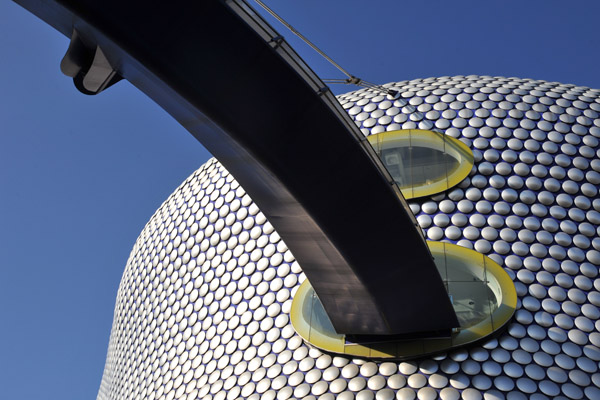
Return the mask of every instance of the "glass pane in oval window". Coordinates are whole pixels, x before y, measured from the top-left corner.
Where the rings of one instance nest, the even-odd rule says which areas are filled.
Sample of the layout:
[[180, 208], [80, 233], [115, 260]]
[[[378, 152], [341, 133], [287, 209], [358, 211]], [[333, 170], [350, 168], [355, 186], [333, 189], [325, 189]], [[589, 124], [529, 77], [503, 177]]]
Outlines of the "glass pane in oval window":
[[473, 165], [473, 155], [470, 149], [461, 142], [442, 133], [423, 130], [399, 130], [372, 135], [367, 138], [404, 195], [407, 199], [432, 195], [448, 189], [460, 183], [469, 173]]
[[[486, 256], [473, 250], [449, 243], [427, 241], [428, 245], [434, 258], [436, 266], [444, 283], [461, 326], [450, 333], [433, 337], [381, 335], [377, 336], [344, 335], [335, 331], [323, 307], [308, 280], [304, 281], [293, 298], [290, 315], [291, 323], [298, 334], [306, 341], [318, 348], [329, 352], [351, 356], [384, 359], [404, 360], [449, 351], [465, 345], [481, 341], [506, 326], [513, 316], [517, 306], [517, 298], [516, 289], [512, 280], [502, 267]], [[399, 304], [398, 312], [409, 312], [413, 309], [418, 309], [419, 304]]]

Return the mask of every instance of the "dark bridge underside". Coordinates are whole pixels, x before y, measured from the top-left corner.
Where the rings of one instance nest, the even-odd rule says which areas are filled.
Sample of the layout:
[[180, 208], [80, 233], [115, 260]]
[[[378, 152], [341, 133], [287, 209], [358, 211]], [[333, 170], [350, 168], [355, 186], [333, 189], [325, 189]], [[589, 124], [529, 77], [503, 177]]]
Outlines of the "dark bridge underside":
[[325, 86], [286, 43], [268, 42], [279, 35], [244, 3], [231, 1], [24, 0], [16, 1], [70, 38], [74, 29], [89, 43], [99, 46], [111, 66], [122, 76], [148, 95], [173, 116], [190, 132], [231, 172], [257, 203], [291, 250], [317, 293], [337, 331], [348, 334], [400, 334], [449, 330], [459, 324], [424, 240], [409, 209], [393, 181], [359, 131], [330, 92], [318, 93]]

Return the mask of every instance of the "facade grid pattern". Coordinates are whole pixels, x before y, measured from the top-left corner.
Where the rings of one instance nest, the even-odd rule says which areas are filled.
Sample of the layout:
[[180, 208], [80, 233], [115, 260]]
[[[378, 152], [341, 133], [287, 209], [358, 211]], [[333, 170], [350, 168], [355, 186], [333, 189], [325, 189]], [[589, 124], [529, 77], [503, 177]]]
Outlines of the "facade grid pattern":
[[304, 279], [303, 270], [259, 208], [216, 159], [211, 159], [192, 175], [169, 197], [151, 218], [134, 245], [119, 287], [107, 359], [98, 399], [178, 399], [317, 399], [362, 400], [421, 399], [600, 399], [600, 280], [598, 276], [600, 261], [600, 90], [527, 79], [478, 76], [457, 76], [390, 83], [384, 86], [401, 92], [398, 100], [389, 100], [385, 95], [365, 89], [339, 96], [339, 100], [366, 136], [401, 129], [435, 130], [460, 140], [472, 149], [476, 162], [469, 176], [456, 187], [437, 195], [408, 201], [428, 240], [450, 242], [482, 252], [504, 267], [516, 285], [518, 300], [516, 315], [505, 332], [482, 343], [432, 357], [403, 362], [381, 362], [332, 356], [308, 346], [293, 330], [289, 317], [292, 297]]

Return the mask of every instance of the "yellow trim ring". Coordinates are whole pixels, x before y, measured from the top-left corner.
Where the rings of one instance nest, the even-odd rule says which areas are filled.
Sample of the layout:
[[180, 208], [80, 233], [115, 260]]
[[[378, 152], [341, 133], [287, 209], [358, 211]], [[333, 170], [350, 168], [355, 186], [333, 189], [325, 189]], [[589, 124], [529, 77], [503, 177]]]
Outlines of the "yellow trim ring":
[[[382, 359], [393, 359], [402, 360], [419, 357], [446, 351], [484, 339], [507, 324], [514, 314], [517, 304], [516, 290], [513, 281], [503, 268], [488, 257], [475, 251], [452, 244], [441, 242], [428, 242], [432, 254], [437, 261], [450, 258], [478, 274], [482, 274], [496, 297], [499, 305], [488, 318], [471, 326], [461, 327], [448, 338], [440, 338], [367, 343], [356, 344], [347, 342], [345, 335], [336, 333], [333, 329], [323, 330], [315, 328], [310, 324], [313, 310], [307, 310], [303, 307], [321, 306], [308, 280], [304, 281], [296, 292], [292, 303], [290, 316], [292, 324], [297, 333], [308, 343], [324, 351], [349, 356]], [[399, 310], [404, 306], [415, 306], [413, 305], [399, 305]]]

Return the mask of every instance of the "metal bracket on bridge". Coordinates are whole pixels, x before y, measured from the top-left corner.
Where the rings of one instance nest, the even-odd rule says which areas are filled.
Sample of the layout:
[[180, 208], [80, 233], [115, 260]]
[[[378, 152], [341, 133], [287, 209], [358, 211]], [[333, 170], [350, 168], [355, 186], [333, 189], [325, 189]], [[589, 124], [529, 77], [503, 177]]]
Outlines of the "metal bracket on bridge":
[[61, 62], [61, 70], [65, 75], [73, 78], [76, 88], [81, 92], [88, 95], [94, 95], [99, 93], [106, 88], [121, 80], [122, 78], [111, 65], [99, 46], [87, 44], [77, 30], [73, 30], [69, 47]]
[[327, 86], [323, 86], [325, 87], [321, 87], [317, 92], [318, 95], [321, 96], [330, 91], [330, 88]]
[[280, 47], [284, 40], [284, 37], [280, 35], [272, 38], [269, 42], [269, 44], [273, 44], [273, 49], [277, 49]]

